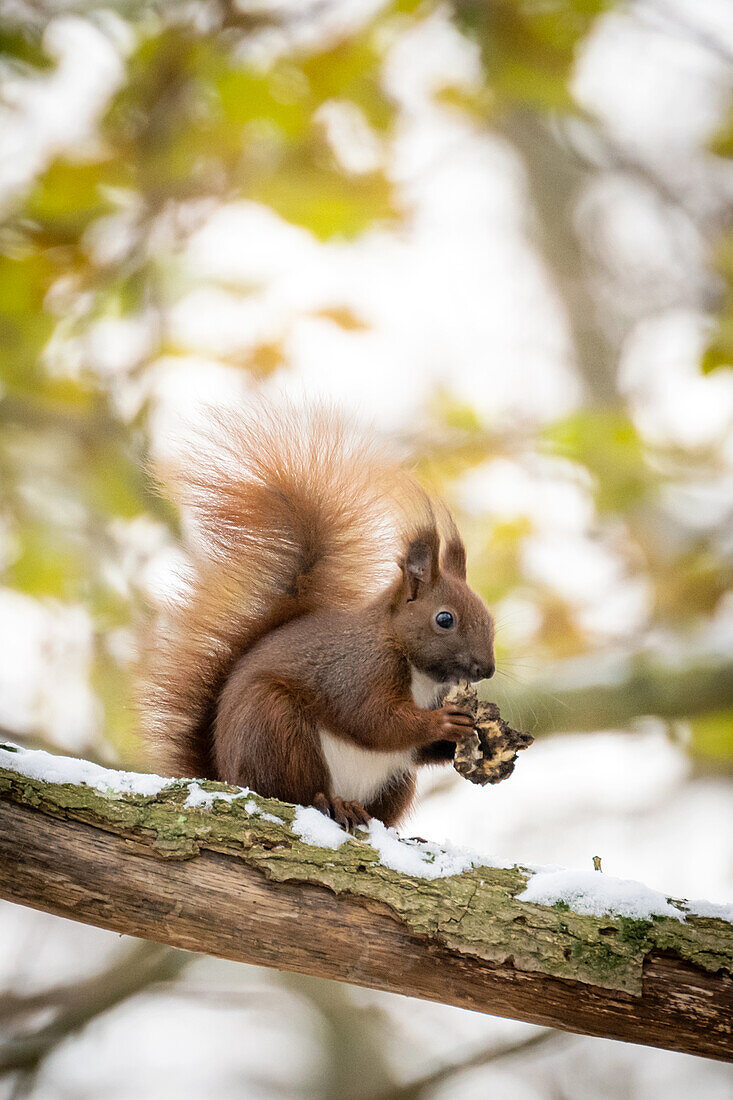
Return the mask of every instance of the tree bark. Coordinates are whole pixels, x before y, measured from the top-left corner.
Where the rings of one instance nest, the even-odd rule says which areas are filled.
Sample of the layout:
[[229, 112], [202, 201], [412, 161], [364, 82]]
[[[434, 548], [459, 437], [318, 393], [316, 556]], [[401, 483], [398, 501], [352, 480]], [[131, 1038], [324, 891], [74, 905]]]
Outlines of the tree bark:
[[552, 285], [566, 314], [577, 369], [585, 388], [588, 404], [598, 407], [613, 407], [618, 404], [616, 377], [621, 334], [614, 340], [602, 323], [599, 306], [593, 296], [589, 257], [579, 235], [575, 221], [578, 200], [593, 177], [592, 170], [560, 143], [547, 120], [533, 110], [516, 108], [492, 126], [517, 153], [524, 167], [531, 210], [535, 217], [533, 239], [550, 275]]
[[387, 867], [364, 832], [335, 848], [314, 846], [299, 839], [295, 807], [205, 781], [192, 789], [209, 795], [211, 806], [196, 804], [189, 781], [169, 781], [154, 795], [122, 793], [110, 772], [85, 784], [48, 782], [38, 777], [38, 754], [0, 751], [0, 897], [42, 910], [131, 935], [221, 957], [344, 981], [573, 1031], [658, 1046], [733, 1061], [733, 925], [726, 920], [689, 916], [683, 921], [667, 917], [648, 920], [580, 915], [564, 906], [544, 906], [518, 901], [530, 873], [522, 867], [477, 866], [458, 874], [433, 879], [403, 874]]

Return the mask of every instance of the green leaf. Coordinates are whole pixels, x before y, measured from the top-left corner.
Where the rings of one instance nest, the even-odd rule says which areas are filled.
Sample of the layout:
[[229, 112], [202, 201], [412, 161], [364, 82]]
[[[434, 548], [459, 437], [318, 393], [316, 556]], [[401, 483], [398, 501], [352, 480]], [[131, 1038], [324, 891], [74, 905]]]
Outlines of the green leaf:
[[382, 52], [378, 45], [378, 37], [368, 28], [362, 34], [345, 39], [329, 50], [315, 54], [301, 63], [302, 71], [311, 89], [314, 110], [327, 101], [335, 99], [345, 99], [358, 106], [372, 127], [380, 131], [386, 131], [393, 121], [394, 109], [381, 86], [382, 64]]
[[646, 462], [643, 443], [632, 421], [624, 413], [607, 410], [586, 409], [546, 429], [541, 438], [549, 451], [586, 467], [594, 477], [596, 505], [601, 513], [624, 512], [650, 494], [655, 489], [656, 479]]
[[44, 70], [51, 68], [54, 63], [42, 47], [42, 35], [40, 30], [26, 26], [13, 26], [9, 23], [4, 26], [0, 25], [0, 64], [9, 63], [18, 66]]
[[724, 290], [715, 329], [707, 347], [703, 353], [701, 365], [703, 374], [708, 374], [715, 370], [733, 366], [733, 234], [727, 233], [718, 244], [715, 265], [724, 285]]
[[701, 362], [701, 367], [703, 374], [709, 374], [716, 370], [733, 368], [733, 313], [719, 318], [716, 331], [712, 340], [704, 351]]
[[703, 714], [691, 720], [690, 725], [691, 735], [689, 745], [690, 754], [696, 759], [708, 765], [713, 764], [733, 771], [733, 710]]
[[8, 586], [33, 597], [74, 601], [83, 597], [86, 570], [80, 546], [70, 540], [67, 534], [58, 528], [42, 522], [29, 522], [19, 526], [16, 533], [20, 548], [20, 553], [4, 572], [3, 582]]
[[57, 237], [73, 240], [96, 218], [110, 212], [115, 207], [103, 188], [115, 182], [118, 186], [122, 181], [121, 173], [115, 170], [115, 164], [111, 160], [74, 162], [66, 159], [59, 159], [52, 164], [40, 178], [28, 197], [25, 206], [25, 216], [40, 223], [45, 232], [51, 232]]
[[57, 263], [58, 257], [37, 249], [31, 249], [16, 258], [0, 254], [0, 388], [4, 396], [22, 404], [16, 407], [29, 420], [43, 411], [71, 411], [76, 415], [93, 407], [97, 388], [89, 377], [75, 378], [51, 375], [46, 370], [43, 359], [44, 351], [56, 328], [57, 320], [46, 304], [48, 294], [60, 271]]
[[475, 408], [465, 401], [460, 401], [447, 390], [438, 388], [431, 401], [431, 411], [436, 420], [443, 426], [463, 432], [475, 433], [482, 431], [482, 424], [481, 419]]
[[310, 125], [311, 119], [310, 89], [302, 71], [293, 64], [282, 62], [273, 69], [264, 72], [245, 67], [226, 66], [215, 78], [215, 86], [221, 106], [225, 123], [229, 126], [240, 129], [254, 121], [265, 120], [268, 126], [274, 126], [289, 139], [300, 137]]
[[39, 359], [55, 327], [54, 318], [45, 311], [44, 302], [56, 271], [47, 256], [37, 251], [17, 258], [0, 255], [0, 379], [6, 392], [12, 393], [33, 390], [38, 383], [40, 375]]
[[716, 155], [723, 158], [733, 158], [733, 107], [727, 113], [725, 121], [709, 143], [710, 151]]
[[471, 568], [471, 582], [491, 606], [522, 585], [521, 554], [524, 540], [532, 532], [532, 522], [524, 516], [519, 518], [492, 523], [489, 536], [478, 548], [478, 553], [472, 557]]
[[334, 237], [352, 238], [378, 222], [384, 222], [394, 219], [397, 213], [390, 183], [382, 173], [371, 173], [367, 175], [347, 176], [334, 165], [318, 164], [312, 161], [299, 164], [285, 163], [276, 171], [252, 185], [248, 192], [250, 198], [268, 205], [286, 220], [309, 229], [319, 240], [327, 240]]
[[110, 442], [89, 449], [84, 458], [84, 477], [87, 497], [91, 508], [102, 517], [117, 517], [129, 519], [145, 513], [146, 509], [144, 474], [137, 460], [128, 456], [119, 445]]
[[455, 0], [454, 17], [459, 28], [479, 45], [487, 81], [498, 100], [510, 105], [528, 105], [541, 111], [556, 110], [569, 111], [575, 108], [569, 84], [578, 48], [598, 17], [613, 6], [613, 0], [553, 0], [549, 3], [529, 3], [524, 0], [495, 0], [491, 4], [480, 0]]

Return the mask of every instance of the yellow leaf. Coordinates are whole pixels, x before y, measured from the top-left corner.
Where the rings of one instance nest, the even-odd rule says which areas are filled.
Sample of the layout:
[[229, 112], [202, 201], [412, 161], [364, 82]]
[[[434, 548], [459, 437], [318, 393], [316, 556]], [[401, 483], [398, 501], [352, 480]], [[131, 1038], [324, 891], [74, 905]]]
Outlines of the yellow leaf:
[[366, 331], [370, 326], [349, 307], [345, 306], [334, 306], [332, 307], [325, 307], [314, 312], [311, 316], [323, 319], [330, 321], [345, 331]]

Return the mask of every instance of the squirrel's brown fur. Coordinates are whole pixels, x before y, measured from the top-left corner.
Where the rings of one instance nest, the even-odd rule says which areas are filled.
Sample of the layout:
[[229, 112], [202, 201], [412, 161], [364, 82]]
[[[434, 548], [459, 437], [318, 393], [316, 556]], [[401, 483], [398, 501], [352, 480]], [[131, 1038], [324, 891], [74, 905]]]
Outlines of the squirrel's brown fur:
[[[425, 669], [432, 682], [455, 673], [455, 660], [491, 675], [493, 628], [487, 610], [465, 584], [465, 551], [453, 521], [382, 448], [355, 435], [341, 418], [324, 407], [304, 409], [258, 402], [245, 411], [212, 417], [204, 442], [164, 477], [198, 529], [186, 594], [170, 606], [151, 650], [142, 693], [142, 712], [148, 736], [158, 747], [158, 766], [178, 775], [219, 778], [288, 800], [319, 804], [319, 796], [338, 820], [356, 820], [330, 782], [319, 738], [322, 729], [370, 754], [422, 751], [425, 759], [440, 758], [432, 743], [454, 737], [465, 722], [458, 714], [417, 708], [410, 692], [410, 669]], [[412, 795], [412, 771], [399, 770], [372, 798], [369, 810], [393, 821]], [[466, 641], [450, 643], [434, 625], [434, 606], [449, 605], [462, 623]]]

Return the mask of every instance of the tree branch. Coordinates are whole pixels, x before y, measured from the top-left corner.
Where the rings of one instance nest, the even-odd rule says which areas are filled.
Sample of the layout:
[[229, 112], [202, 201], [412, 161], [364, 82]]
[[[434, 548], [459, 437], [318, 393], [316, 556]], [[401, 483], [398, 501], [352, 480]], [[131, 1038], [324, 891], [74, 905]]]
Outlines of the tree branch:
[[[379, 825], [350, 839], [315, 813], [212, 782], [157, 780], [6, 747], [0, 750], [0, 897], [98, 926], [221, 957], [354, 983], [587, 1034], [616, 1038], [732, 1060], [733, 924], [724, 919], [695, 916], [680, 901], [682, 920], [670, 915], [645, 919], [584, 915], [563, 905], [539, 905], [518, 900], [532, 874], [526, 868], [474, 865], [458, 874], [460, 854], [387, 836]], [[315, 824], [331, 848], [304, 842], [299, 833]], [[414, 869], [410, 875], [391, 869], [394, 863]]]
[[[669, 720], [681, 720], [712, 712], [733, 709], [733, 662], [709, 659], [692, 662], [685, 666], [656, 663], [641, 655], [611, 669], [601, 666], [587, 671], [580, 686], [567, 685], [569, 665], [560, 665], [524, 685], [505, 685], [498, 701], [514, 725], [538, 735], [544, 734], [622, 728], [638, 718], [654, 715]], [[492, 684], [488, 693], [493, 699], [496, 690]]]
[[[58, 1010], [51, 1022], [35, 1030], [13, 1036], [0, 1044], [0, 1075], [16, 1070], [33, 1071], [49, 1053], [72, 1033], [82, 1029], [88, 1022], [154, 983], [172, 980], [195, 956], [151, 943], [142, 943], [135, 945], [105, 970], [85, 980], [26, 997], [14, 997], [4, 1007], [20, 1017], [50, 1006]], [[3, 1011], [4, 1030], [8, 1025], [8, 1012]]]
[[618, 346], [601, 324], [598, 305], [591, 291], [588, 275], [589, 260], [574, 223], [577, 202], [592, 175], [591, 170], [559, 144], [548, 122], [531, 110], [516, 108], [499, 121], [496, 130], [513, 148], [521, 159], [524, 168], [532, 212], [534, 216], [534, 240], [552, 280], [552, 285], [566, 314], [577, 368], [591, 404], [601, 407], [617, 405], [616, 376], [618, 361]]
[[433, 1090], [465, 1072], [528, 1053], [548, 1045], [555, 1045], [564, 1038], [560, 1033], [551, 1029], [545, 1029], [522, 1038], [501, 1044], [494, 1043], [459, 1062], [450, 1064], [405, 1085], [396, 1087], [385, 1096], [383, 1100], [421, 1100]]

